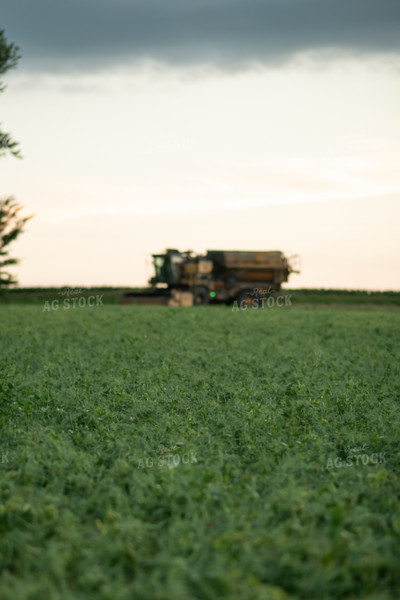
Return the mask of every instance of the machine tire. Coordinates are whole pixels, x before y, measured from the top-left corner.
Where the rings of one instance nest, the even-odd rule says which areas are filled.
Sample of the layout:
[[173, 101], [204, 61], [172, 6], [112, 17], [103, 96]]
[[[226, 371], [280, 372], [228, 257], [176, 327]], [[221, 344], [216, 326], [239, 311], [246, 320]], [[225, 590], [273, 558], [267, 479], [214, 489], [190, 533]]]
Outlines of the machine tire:
[[207, 288], [203, 287], [197, 287], [199, 288], [195, 288], [193, 296], [193, 306], [197, 306], [206, 305], [209, 303], [209, 294]]

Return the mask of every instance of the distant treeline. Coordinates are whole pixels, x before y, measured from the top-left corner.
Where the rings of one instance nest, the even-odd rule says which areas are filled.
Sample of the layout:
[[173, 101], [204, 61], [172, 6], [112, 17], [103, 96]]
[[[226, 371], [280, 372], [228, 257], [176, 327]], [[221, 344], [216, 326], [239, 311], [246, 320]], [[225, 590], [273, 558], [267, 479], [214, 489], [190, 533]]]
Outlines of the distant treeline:
[[42, 304], [47, 301], [59, 300], [61, 303], [64, 298], [70, 298], [78, 296], [88, 297], [94, 294], [102, 294], [102, 304], [119, 304], [125, 292], [138, 288], [97, 287], [86, 288], [79, 286], [63, 287], [45, 287], [17, 288], [6, 290], [0, 290], [0, 303]]
[[21, 304], [42, 304], [46, 301], [58, 300], [62, 302], [64, 298], [72, 298], [78, 296], [88, 297], [94, 294], [102, 294], [102, 304], [119, 304], [121, 298], [128, 289], [108, 287], [98, 287], [86, 288], [78, 286], [73, 287], [69, 287], [55, 288], [57, 287], [16, 288], [8, 290], [0, 290], [0, 303]]
[[337, 304], [370, 305], [388, 305], [400, 307], [400, 291], [375, 291], [357, 290], [335, 289], [324, 289], [302, 289], [286, 290], [284, 292], [293, 293], [292, 304]]
[[[122, 287], [92, 287], [88, 288], [78, 287], [38, 287], [24, 288], [20, 287], [8, 290], [0, 290], [0, 303], [42, 304], [46, 301], [61, 300], [68, 297], [81, 296], [87, 297], [94, 294], [102, 294], [102, 304], [120, 304], [125, 293], [143, 290], [143, 288]], [[400, 291], [377, 291], [334, 289], [291, 289], [283, 288], [280, 293], [291, 294], [291, 302], [293, 306], [298, 305], [330, 304], [375, 305], [400, 306]]]

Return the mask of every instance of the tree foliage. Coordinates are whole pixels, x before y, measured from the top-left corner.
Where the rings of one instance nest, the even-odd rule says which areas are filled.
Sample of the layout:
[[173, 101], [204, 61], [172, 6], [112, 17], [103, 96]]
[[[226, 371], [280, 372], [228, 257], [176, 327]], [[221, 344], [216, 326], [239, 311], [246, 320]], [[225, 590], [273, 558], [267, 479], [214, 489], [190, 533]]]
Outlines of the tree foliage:
[[14, 258], [9, 258], [9, 252], [7, 248], [22, 232], [25, 224], [32, 216], [23, 217], [19, 215], [22, 208], [13, 197], [0, 200], [0, 287], [5, 287], [17, 283], [10, 273], [3, 271], [7, 267], [18, 264], [19, 260]]
[[[20, 234], [23, 230], [25, 224], [32, 216], [23, 217], [19, 214], [22, 208], [12, 196], [8, 198], [0, 199], [0, 289], [11, 285], [17, 283], [17, 280], [9, 273], [5, 269], [18, 263], [18, 259], [10, 258], [8, 247]], [[15, 67], [19, 59], [19, 48], [13, 43], [7, 43], [4, 33], [4, 30], [0, 30], [0, 75], [4, 73], [8, 70]], [[8, 152], [15, 156], [20, 157], [20, 153], [18, 149], [18, 143], [14, 141], [9, 133], [3, 132], [0, 127], [0, 157], [8, 153]], [[4, 84], [0, 80], [0, 92], [3, 92], [5, 88]]]
[[[0, 75], [4, 74], [7, 71], [15, 67], [20, 57], [19, 52], [19, 47], [12, 43], [8, 43], [4, 34], [4, 30], [0, 30]], [[0, 126], [0, 157], [4, 156], [9, 153], [17, 157], [21, 157], [18, 147], [19, 143], [14, 140], [9, 133], [2, 131]], [[5, 86], [0, 80], [0, 93], [4, 91]]]

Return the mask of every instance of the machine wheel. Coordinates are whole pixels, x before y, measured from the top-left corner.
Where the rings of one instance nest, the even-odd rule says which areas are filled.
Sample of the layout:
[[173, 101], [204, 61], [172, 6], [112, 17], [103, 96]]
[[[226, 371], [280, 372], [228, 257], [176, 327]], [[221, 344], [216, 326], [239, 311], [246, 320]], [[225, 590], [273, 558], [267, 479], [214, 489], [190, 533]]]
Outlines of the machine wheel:
[[193, 301], [193, 306], [207, 305], [209, 302], [209, 296], [207, 288], [203, 287], [199, 287], [194, 290]]

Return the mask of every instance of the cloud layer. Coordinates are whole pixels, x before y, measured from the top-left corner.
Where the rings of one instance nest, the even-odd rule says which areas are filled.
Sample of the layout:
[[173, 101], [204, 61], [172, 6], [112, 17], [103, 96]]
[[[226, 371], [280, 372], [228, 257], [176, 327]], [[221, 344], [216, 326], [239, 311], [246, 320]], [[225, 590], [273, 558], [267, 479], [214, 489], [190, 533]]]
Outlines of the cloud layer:
[[335, 53], [400, 53], [400, 0], [67, 0], [2, 0], [1, 26], [6, 30], [7, 38], [20, 46], [23, 57], [20, 67], [41, 70], [82, 70], [121, 65], [148, 60], [177, 65], [210, 64], [226, 68], [238, 68], [250, 63], [271, 63], [284, 61], [301, 52], [326, 50]]

